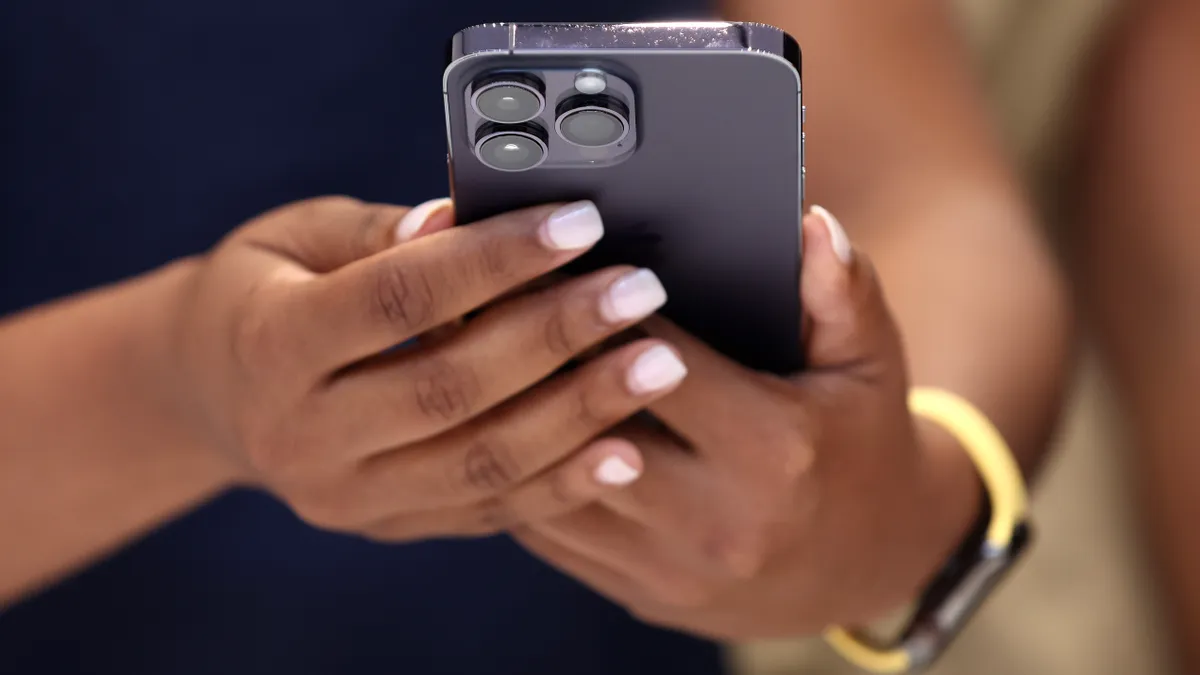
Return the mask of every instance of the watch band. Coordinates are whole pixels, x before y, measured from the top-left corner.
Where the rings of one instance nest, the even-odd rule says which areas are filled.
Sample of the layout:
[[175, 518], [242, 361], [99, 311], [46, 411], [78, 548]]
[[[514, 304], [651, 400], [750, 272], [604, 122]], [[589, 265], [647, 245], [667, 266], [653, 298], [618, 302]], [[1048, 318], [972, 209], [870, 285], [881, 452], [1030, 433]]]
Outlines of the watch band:
[[909, 406], [912, 413], [936, 423], [952, 435], [970, 456], [985, 486], [984, 505], [978, 525], [921, 595], [916, 609], [907, 626], [892, 644], [881, 645], [840, 626], [826, 630], [825, 639], [842, 657], [861, 668], [877, 673], [908, 673], [926, 668], [939, 658], [1027, 548], [1031, 535], [1026, 487], [1018, 465], [1003, 438], [987, 418], [965, 399], [944, 390], [929, 388], [916, 388], [910, 391]]

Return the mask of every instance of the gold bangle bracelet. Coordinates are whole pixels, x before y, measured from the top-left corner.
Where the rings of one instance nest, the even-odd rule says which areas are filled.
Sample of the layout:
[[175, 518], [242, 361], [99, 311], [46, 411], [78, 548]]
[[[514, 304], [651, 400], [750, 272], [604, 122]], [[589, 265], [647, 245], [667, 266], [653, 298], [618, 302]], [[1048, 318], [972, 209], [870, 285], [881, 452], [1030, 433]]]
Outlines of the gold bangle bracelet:
[[961, 397], [943, 390], [931, 388], [916, 388], [910, 391], [908, 404], [912, 414], [932, 421], [950, 433], [969, 455], [983, 481], [990, 504], [990, 516], [981, 540], [975, 546], [965, 546], [928, 588], [913, 618], [898, 640], [881, 647], [841, 626], [826, 630], [825, 639], [844, 659], [865, 670], [877, 673], [905, 673], [926, 667], [938, 658], [1024, 550], [1029, 538], [1027, 491], [1023, 477], [1010, 449], [997, 429], [978, 409]]

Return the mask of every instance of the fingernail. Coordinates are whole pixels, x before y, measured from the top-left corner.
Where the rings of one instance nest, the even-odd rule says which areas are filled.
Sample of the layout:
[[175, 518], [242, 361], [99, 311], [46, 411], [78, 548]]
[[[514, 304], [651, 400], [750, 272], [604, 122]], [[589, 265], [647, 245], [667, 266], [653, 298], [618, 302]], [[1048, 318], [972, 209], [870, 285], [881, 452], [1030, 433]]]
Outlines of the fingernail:
[[852, 257], [853, 251], [851, 243], [844, 229], [836, 217], [822, 206], [813, 206], [811, 210], [823, 220], [829, 234], [833, 250], [838, 259], [844, 264], [848, 264]]
[[548, 247], [557, 250], [576, 250], [591, 246], [602, 238], [604, 231], [600, 215], [594, 204], [589, 201], [581, 201], [562, 207], [551, 214], [540, 228], [541, 238]]
[[657, 345], [642, 353], [634, 362], [627, 375], [627, 385], [631, 392], [637, 395], [647, 394], [666, 389], [678, 384], [687, 374], [687, 368], [673, 350], [663, 345]]
[[634, 482], [640, 475], [639, 470], [629, 464], [622, 458], [614, 455], [607, 458], [597, 467], [594, 474], [596, 481], [602, 484], [614, 486], [623, 486]]
[[397, 226], [395, 232], [395, 239], [398, 244], [415, 238], [428, 223], [432, 216], [451, 205], [451, 200], [446, 197], [428, 201], [417, 206], [408, 211]]
[[643, 318], [649, 315], [664, 305], [667, 299], [666, 291], [655, 274], [650, 269], [639, 269], [623, 276], [610, 286], [601, 300], [600, 307], [601, 314], [606, 321], [615, 324]]

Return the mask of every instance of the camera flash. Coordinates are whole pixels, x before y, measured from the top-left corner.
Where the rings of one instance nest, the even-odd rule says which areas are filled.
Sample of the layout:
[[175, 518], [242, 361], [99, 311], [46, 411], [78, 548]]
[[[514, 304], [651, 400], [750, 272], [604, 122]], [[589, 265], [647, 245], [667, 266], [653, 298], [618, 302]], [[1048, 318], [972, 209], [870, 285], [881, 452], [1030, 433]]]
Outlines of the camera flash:
[[574, 81], [575, 89], [582, 94], [593, 95], [603, 92], [606, 88], [606, 77], [603, 72], [595, 69], [584, 69], [577, 74]]

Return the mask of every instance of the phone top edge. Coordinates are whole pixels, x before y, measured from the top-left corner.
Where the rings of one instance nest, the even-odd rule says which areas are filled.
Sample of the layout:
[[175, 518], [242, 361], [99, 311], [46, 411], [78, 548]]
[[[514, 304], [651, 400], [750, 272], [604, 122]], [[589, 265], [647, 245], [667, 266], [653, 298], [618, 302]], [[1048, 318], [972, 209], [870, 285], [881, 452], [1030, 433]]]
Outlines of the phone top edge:
[[790, 34], [777, 27], [755, 22], [696, 22], [608, 23], [500, 23], [480, 24], [460, 30], [450, 40], [446, 65], [447, 72], [458, 60], [485, 52], [529, 53], [540, 51], [562, 51], [576, 49], [656, 50], [661, 49], [700, 50], [727, 50], [764, 53], [778, 57], [789, 63], [799, 74], [801, 70], [801, 51], [798, 43]]

